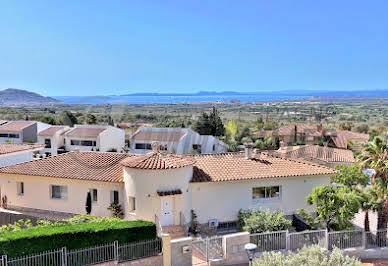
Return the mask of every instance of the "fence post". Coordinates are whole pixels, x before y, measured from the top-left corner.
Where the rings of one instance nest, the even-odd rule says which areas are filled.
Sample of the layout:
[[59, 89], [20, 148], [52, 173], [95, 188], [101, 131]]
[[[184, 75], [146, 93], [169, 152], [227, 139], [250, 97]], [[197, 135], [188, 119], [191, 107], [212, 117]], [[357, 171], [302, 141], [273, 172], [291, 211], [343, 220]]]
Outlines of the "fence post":
[[290, 250], [290, 240], [289, 231], [287, 228], [286, 233], [286, 250]]
[[113, 243], [114, 245], [114, 254], [115, 264], [118, 264], [119, 262], [119, 247], [118, 242], [116, 239]]
[[328, 230], [326, 227], [325, 234], [325, 247], [328, 251], [329, 249], [329, 235]]
[[366, 247], [366, 232], [364, 229], [362, 232], [362, 247], [365, 251]]
[[61, 252], [62, 262], [62, 266], [67, 266], [67, 251], [66, 247], [62, 247]]
[[7, 259], [7, 255], [2, 255], [2, 266], [7, 266], [8, 262]]

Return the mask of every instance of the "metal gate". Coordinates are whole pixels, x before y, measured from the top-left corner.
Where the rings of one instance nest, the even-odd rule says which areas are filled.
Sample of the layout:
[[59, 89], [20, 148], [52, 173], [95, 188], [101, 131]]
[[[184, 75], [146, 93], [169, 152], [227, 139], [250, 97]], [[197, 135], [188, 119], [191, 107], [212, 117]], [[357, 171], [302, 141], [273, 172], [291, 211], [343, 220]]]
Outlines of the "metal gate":
[[222, 236], [213, 236], [215, 237], [202, 238], [198, 238], [192, 241], [192, 255], [193, 253], [192, 264], [195, 265], [206, 265], [210, 261], [224, 258], [223, 240]]

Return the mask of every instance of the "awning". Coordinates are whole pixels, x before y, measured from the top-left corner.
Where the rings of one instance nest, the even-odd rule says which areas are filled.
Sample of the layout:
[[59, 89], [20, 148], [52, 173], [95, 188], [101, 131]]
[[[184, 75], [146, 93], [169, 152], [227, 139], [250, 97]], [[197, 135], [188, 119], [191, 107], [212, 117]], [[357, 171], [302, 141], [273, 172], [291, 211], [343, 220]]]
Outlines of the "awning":
[[177, 190], [160, 191], [157, 191], [158, 196], [166, 196], [175, 195], [182, 194], [182, 191], [179, 189], [175, 189]]

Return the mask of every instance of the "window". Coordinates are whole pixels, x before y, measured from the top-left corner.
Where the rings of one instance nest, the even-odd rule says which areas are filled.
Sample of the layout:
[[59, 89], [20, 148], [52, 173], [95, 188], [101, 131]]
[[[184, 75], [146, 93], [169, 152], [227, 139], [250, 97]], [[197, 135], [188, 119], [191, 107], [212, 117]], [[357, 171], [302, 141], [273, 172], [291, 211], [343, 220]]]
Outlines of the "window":
[[129, 211], [135, 211], [136, 209], [136, 202], [135, 197], [128, 197], [129, 207]]
[[9, 138], [19, 138], [19, 134], [9, 134]]
[[93, 202], [97, 202], [98, 198], [98, 194], [97, 189], [90, 189], [91, 197]]
[[119, 203], [119, 192], [115, 190], [116, 191], [112, 191], [111, 194], [111, 202], [117, 204]]
[[163, 145], [160, 145], [160, 151], [167, 151], [168, 147], [167, 149], [167, 144]]
[[141, 149], [148, 150], [152, 150], [152, 147], [150, 143], [136, 143], [135, 145], [135, 149]]
[[49, 139], [45, 139], [45, 148], [51, 148], [51, 140]]
[[54, 199], [67, 199], [67, 186], [51, 185], [51, 198]]
[[73, 145], [80, 145], [80, 141], [78, 140], [70, 140], [72, 146]]
[[271, 187], [258, 187], [252, 188], [252, 198], [253, 200], [272, 199], [279, 199], [280, 197], [280, 186], [273, 186]]
[[214, 152], [215, 150], [215, 144], [213, 144], [212, 149]]
[[21, 196], [24, 195], [24, 182], [17, 182], [17, 194]]
[[193, 150], [199, 153], [201, 153], [201, 145], [197, 144], [193, 144], [192, 147]]
[[8, 134], [6, 133], [0, 133], [0, 137], [4, 138], [8, 138]]
[[82, 141], [81, 141], [80, 145], [83, 146], [96, 146], [96, 141], [86, 140]]

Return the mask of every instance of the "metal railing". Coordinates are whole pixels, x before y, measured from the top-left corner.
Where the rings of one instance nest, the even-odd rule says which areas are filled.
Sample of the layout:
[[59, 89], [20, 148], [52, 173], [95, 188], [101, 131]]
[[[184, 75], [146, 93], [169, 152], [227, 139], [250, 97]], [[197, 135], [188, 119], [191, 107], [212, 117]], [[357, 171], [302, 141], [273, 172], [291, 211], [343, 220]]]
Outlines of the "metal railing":
[[287, 249], [294, 250], [300, 249], [304, 246], [314, 245], [318, 245], [322, 247], [326, 247], [326, 239], [327, 231], [325, 230], [316, 230], [312, 231], [307, 231], [291, 233], [288, 234], [288, 242]]
[[358, 231], [354, 230], [348, 230], [350, 231], [329, 232], [328, 235], [328, 247], [326, 247], [330, 250], [334, 248], [335, 247], [342, 249], [361, 247], [363, 246], [364, 240], [363, 241], [364, 236], [363, 231], [359, 230]]
[[162, 240], [158, 237], [157, 239], [147, 240], [139, 242], [129, 243], [120, 245], [116, 240], [114, 242], [91, 247], [73, 250], [68, 251], [65, 247], [59, 250], [55, 250], [13, 258], [8, 258], [7, 255], [3, 255], [0, 260], [2, 266], [20, 266], [31, 265], [47, 266], [45, 265], [54, 266], [73, 266], [90, 265], [104, 262], [113, 261], [119, 262], [132, 260], [159, 255], [162, 251]]
[[285, 250], [287, 248], [286, 245], [287, 241], [288, 231], [275, 231], [277, 232], [259, 233], [255, 233], [250, 235], [250, 242], [256, 244], [258, 247], [258, 252], [271, 251]]
[[221, 236], [216, 236], [212, 237], [204, 238], [199, 238], [193, 241], [192, 244], [193, 249], [198, 253], [202, 255], [203, 258], [207, 261], [223, 258], [225, 254], [224, 255], [223, 242], [223, 237]]
[[222, 234], [237, 232], [238, 230], [238, 222], [236, 221], [230, 221], [228, 222], [220, 222], [217, 228], [217, 233]]
[[250, 234], [250, 242], [255, 244], [258, 246], [257, 251], [260, 252], [270, 251], [289, 250], [293, 251], [301, 248], [304, 246], [318, 245], [331, 251], [335, 247], [342, 249], [356, 248], [367, 249], [371, 249], [384, 247], [388, 247], [388, 229], [386, 230], [369, 231], [355, 230], [338, 231], [328, 232], [325, 230], [316, 230], [299, 232], [277, 231], [273, 232], [257, 233]]

